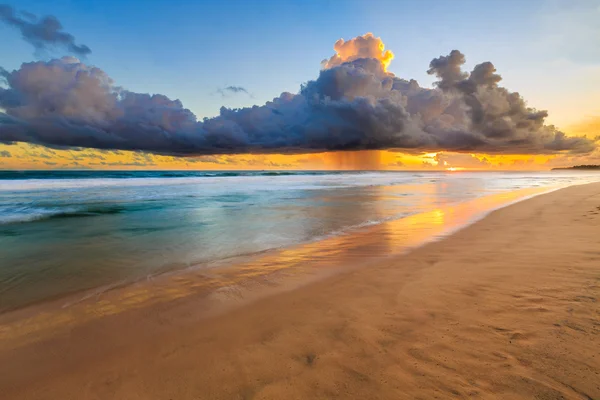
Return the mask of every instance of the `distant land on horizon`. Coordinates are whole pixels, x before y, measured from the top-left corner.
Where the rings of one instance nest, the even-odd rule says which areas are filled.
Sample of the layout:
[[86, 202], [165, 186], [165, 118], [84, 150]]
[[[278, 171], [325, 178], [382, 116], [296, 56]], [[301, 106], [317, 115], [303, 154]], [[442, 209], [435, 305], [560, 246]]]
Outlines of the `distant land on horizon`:
[[560, 167], [554, 168], [551, 170], [600, 170], [600, 165], [575, 165], [577, 166], [567, 167]]

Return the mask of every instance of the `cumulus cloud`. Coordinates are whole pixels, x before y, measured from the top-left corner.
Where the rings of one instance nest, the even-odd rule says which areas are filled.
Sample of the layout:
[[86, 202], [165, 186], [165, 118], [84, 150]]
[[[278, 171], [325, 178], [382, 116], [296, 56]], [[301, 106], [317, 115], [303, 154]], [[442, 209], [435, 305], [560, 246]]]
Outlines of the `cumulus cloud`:
[[323, 68], [327, 69], [335, 67], [347, 62], [351, 62], [360, 59], [377, 59], [382, 65], [385, 71], [394, 58], [394, 54], [389, 50], [385, 50], [385, 46], [381, 38], [376, 37], [371, 33], [366, 34], [346, 41], [342, 39], [337, 40], [334, 45], [335, 54], [330, 58], [322, 61]]
[[465, 103], [470, 120], [470, 129], [481, 134], [481, 139], [492, 142], [509, 144], [512, 148], [521, 146], [528, 147], [542, 147], [549, 151], [573, 150], [578, 151], [590, 151], [593, 147], [585, 146], [585, 141], [577, 137], [569, 137], [552, 126], [545, 125], [544, 120], [548, 115], [546, 111], [539, 111], [527, 106], [523, 98], [517, 92], [511, 92], [497, 85], [503, 79], [497, 74], [494, 65], [490, 62], [486, 62], [476, 65], [471, 73], [464, 73], [461, 68], [465, 61], [465, 56], [457, 50], [453, 50], [450, 55], [437, 58], [431, 61], [428, 73], [436, 75], [440, 80], [435, 84], [444, 92], [458, 94]]
[[50, 50], [55, 47], [61, 47], [74, 54], [81, 57], [91, 53], [91, 49], [85, 45], [76, 45], [74, 36], [68, 33], [63, 31], [63, 27], [59, 20], [53, 16], [45, 16], [39, 19], [34, 15], [28, 12], [22, 11], [18, 13], [11, 7], [4, 4], [0, 4], [0, 21], [19, 30], [24, 40], [30, 43], [38, 50]]
[[170, 155], [206, 155], [252, 153], [303, 153], [352, 150], [452, 151], [518, 154], [527, 153], [585, 153], [594, 149], [596, 143], [583, 137], [571, 137], [544, 123], [546, 112], [529, 108], [520, 95], [499, 86], [500, 78], [491, 62], [478, 64], [470, 73], [461, 70], [466, 58], [456, 50], [431, 62], [429, 72], [439, 78], [434, 89], [420, 87], [416, 81], [399, 78], [385, 69], [393, 57], [378, 37], [368, 34], [351, 40], [335, 42], [336, 54], [325, 62], [317, 78], [304, 84], [296, 94], [285, 92], [262, 106], [233, 109], [222, 107], [219, 116], [200, 120], [180, 102], [161, 95], [130, 92], [115, 85], [108, 75], [97, 67], [89, 66], [72, 57], [44, 62], [25, 63], [17, 70], [3, 74], [6, 84], [0, 91], [0, 105], [6, 112], [0, 114], [0, 142], [28, 142], [60, 147], [90, 147], [104, 149], [137, 150]]

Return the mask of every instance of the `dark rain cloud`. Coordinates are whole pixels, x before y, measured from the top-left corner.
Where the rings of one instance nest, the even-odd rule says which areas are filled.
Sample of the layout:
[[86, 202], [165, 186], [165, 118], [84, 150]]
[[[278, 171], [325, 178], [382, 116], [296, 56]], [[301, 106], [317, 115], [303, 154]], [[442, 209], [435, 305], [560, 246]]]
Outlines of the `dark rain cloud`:
[[34, 46], [36, 50], [51, 50], [57, 47], [61, 47], [71, 53], [81, 57], [85, 56], [91, 53], [91, 49], [85, 45], [76, 45], [74, 36], [68, 33], [63, 31], [63, 27], [59, 20], [53, 16], [45, 16], [39, 19], [33, 14], [24, 11], [18, 12], [11, 7], [5, 4], [0, 4], [0, 21], [19, 30], [24, 40], [25, 40]]
[[0, 115], [0, 142], [27, 142], [60, 147], [89, 147], [101, 149], [135, 150], [182, 156], [251, 153], [304, 153], [341, 150], [386, 149], [421, 152], [428, 151], [482, 152], [512, 154], [535, 153], [587, 153], [595, 148], [595, 142], [582, 137], [570, 137], [543, 122], [548, 113], [527, 107], [522, 96], [499, 86], [500, 78], [491, 62], [478, 64], [471, 73], [461, 70], [466, 58], [456, 50], [431, 62], [429, 73], [439, 77], [435, 89], [421, 88], [416, 81], [399, 78], [384, 69], [393, 57], [363, 58], [355, 55], [372, 54], [375, 37], [366, 34], [359, 40], [344, 42], [334, 61], [327, 64], [316, 79], [301, 86], [298, 93], [285, 93], [261, 106], [233, 109], [222, 107], [218, 116], [200, 120], [180, 102], [161, 95], [130, 92], [119, 87], [99, 68], [86, 65], [72, 57], [44, 62], [25, 63], [17, 70], [5, 73], [6, 87], [0, 89], [0, 107], [7, 111]]

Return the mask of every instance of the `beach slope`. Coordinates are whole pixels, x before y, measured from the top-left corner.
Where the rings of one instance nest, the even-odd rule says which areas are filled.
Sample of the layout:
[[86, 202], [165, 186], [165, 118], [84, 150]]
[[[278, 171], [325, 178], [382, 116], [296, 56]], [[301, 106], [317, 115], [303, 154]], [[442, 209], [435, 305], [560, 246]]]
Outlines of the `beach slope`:
[[566, 188], [509, 206], [441, 241], [418, 248], [409, 254], [333, 276], [301, 288], [257, 301], [221, 315], [200, 319], [195, 317], [196, 298], [188, 297], [169, 304], [158, 304], [85, 323], [57, 336], [0, 351], [0, 391], [2, 399], [315, 399], [348, 398], [431, 399], [435, 398], [570, 399], [600, 399], [600, 183]]

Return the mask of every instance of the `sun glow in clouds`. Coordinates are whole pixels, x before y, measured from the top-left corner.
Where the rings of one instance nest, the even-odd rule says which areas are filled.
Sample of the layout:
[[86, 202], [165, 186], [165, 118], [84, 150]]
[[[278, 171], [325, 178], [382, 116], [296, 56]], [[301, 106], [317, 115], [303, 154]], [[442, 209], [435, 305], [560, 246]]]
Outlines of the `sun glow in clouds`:
[[106, 72], [72, 57], [26, 63], [16, 70], [2, 72], [7, 88], [0, 88], [0, 106], [6, 110], [0, 114], [0, 142], [24, 142], [63, 147], [146, 152], [160, 155], [193, 157], [244, 154], [289, 154], [376, 150], [419, 152], [463, 152], [467, 150], [495, 154], [588, 154], [597, 147], [593, 140], [582, 137], [571, 137], [544, 122], [549, 113], [528, 106], [524, 98], [500, 85], [502, 79], [491, 62], [477, 63], [470, 73], [463, 69], [467, 57], [457, 49], [431, 60], [427, 73], [437, 77], [433, 88], [422, 87], [413, 79], [409, 80], [384, 71], [394, 57], [380, 39], [369, 33], [349, 40], [339, 40], [334, 46], [336, 53], [324, 65], [317, 78], [306, 82], [296, 94], [287, 92], [263, 105], [234, 109], [222, 107], [218, 116], [201, 120], [180, 101], [163, 95], [133, 92], [116, 85]]
[[325, 69], [334, 67], [346, 62], [350, 62], [363, 58], [370, 58], [379, 60], [386, 72], [390, 64], [394, 58], [393, 52], [389, 50], [385, 50], [385, 46], [381, 38], [375, 36], [370, 32], [349, 40], [339, 39], [334, 45], [335, 55], [328, 60], [324, 60], [322, 64]]
[[[321, 62], [322, 69], [314, 80], [306, 81], [296, 93], [285, 92], [265, 104], [237, 109], [222, 107], [218, 116], [200, 119], [179, 100], [160, 94], [136, 93], [119, 86], [101, 69], [71, 56], [45, 61], [25, 62], [15, 71], [0, 70], [4, 82], [0, 87], [0, 168], [271, 169], [336, 169], [365, 170], [432, 169], [453, 171], [491, 169], [546, 169], [566, 163], [595, 163], [599, 158], [597, 120], [591, 119], [577, 131], [579, 136], [569, 135], [546, 123], [548, 112], [530, 107], [524, 97], [501, 86], [502, 77], [490, 61], [480, 62], [471, 71], [465, 70], [466, 56], [457, 50], [432, 59], [427, 73], [437, 78], [432, 88], [422, 87], [417, 81], [387, 72], [395, 53], [386, 49], [383, 40], [370, 32], [347, 40], [341, 38], [334, 43], [334, 55]], [[71, 34], [62, 33], [70, 38], [66, 48], [72, 55], [89, 52], [88, 46], [76, 45]], [[229, 86], [223, 90], [248, 92], [242, 87]], [[8, 15], [17, 12], [8, 8]]]

